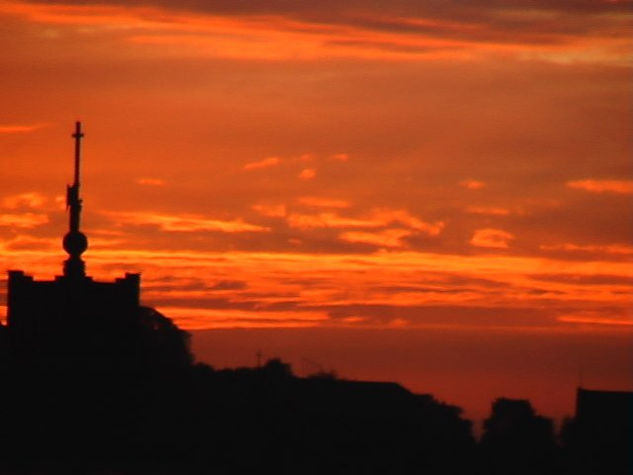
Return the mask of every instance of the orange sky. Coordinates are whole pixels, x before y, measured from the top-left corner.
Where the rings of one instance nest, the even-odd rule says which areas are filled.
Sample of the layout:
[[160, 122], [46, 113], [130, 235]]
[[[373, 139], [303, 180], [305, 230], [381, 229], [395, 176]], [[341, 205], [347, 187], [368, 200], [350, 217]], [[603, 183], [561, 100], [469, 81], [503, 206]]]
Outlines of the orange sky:
[[[4, 268], [21, 268], [41, 279], [61, 272], [61, 236], [65, 230], [64, 185], [71, 180], [73, 121], [81, 118], [86, 129], [84, 179], [84, 227], [91, 243], [85, 257], [90, 275], [109, 280], [124, 271], [142, 271], [143, 299], [189, 329], [226, 329], [238, 342], [241, 329], [283, 329], [343, 332], [365, 342], [358, 354], [371, 354], [373, 331], [459, 335], [461, 342], [487, 341], [485, 335], [509, 335], [528, 343], [589, 337], [591, 351], [612, 354], [613, 377], [606, 383], [587, 360], [579, 364], [602, 385], [631, 386], [631, 368], [611, 344], [633, 336], [632, 294], [633, 290], [633, 199], [631, 68], [631, 2], [487, 0], [460, 2], [397, 0], [380, 5], [362, 0], [343, 2], [148, 0], [130, 8], [125, 2], [1, 1], [0, 73], [0, 261]], [[310, 353], [355, 377], [395, 378], [423, 391], [422, 372], [410, 367], [403, 373], [348, 367], [345, 355], [330, 361], [330, 339]], [[200, 347], [212, 363], [248, 364], [254, 342], [219, 355]], [[469, 405], [461, 390], [434, 388], [452, 402]], [[490, 337], [490, 355], [503, 361], [507, 347]], [[275, 351], [297, 358], [301, 351], [276, 343]], [[496, 373], [489, 392], [511, 383]], [[571, 358], [574, 353], [563, 345], [551, 358]]]

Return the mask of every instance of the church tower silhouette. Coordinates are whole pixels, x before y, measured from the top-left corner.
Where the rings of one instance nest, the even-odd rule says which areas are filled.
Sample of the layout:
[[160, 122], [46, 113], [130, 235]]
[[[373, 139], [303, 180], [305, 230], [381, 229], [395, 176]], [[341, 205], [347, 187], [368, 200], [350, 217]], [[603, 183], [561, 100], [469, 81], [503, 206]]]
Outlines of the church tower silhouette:
[[9, 270], [8, 275], [8, 302], [7, 325], [11, 364], [49, 370], [75, 369], [80, 366], [106, 370], [128, 365], [135, 359], [140, 328], [140, 274], [128, 273], [112, 282], [99, 282], [86, 275], [85, 266], [81, 256], [88, 247], [87, 237], [80, 229], [80, 219], [82, 204], [79, 191], [80, 184], [81, 141], [84, 136], [80, 122], [76, 122], [73, 136], [75, 143], [74, 182], [67, 187], [67, 208], [69, 212], [69, 229], [63, 239], [63, 247], [70, 257], [64, 262], [63, 274], [50, 281], [37, 281], [21, 270]]

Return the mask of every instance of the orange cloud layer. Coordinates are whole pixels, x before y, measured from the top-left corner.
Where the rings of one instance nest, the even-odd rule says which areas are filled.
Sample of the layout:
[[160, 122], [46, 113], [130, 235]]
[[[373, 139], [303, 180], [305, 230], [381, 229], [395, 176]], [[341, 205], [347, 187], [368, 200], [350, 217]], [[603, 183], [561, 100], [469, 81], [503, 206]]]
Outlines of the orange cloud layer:
[[607, 192], [621, 194], [633, 194], [633, 180], [598, 180], [588, 179], [586, 180], [576, 180], [567, 182], [568, 187], [596, 193], [602, 193]]
[[[230, 326], [232, 312], [243, 312], [237, 326], [259, 325], [258, 321], [268, 314], [274, 314], [279, 327], [287, 317], [289, 324], [308, 316], [311, 324], [328, 325], [353, 316], [357, 324], [380, 326], [396, 318], [409, 321], [411, 325], [439, 324], [460, 325], [466, 322], [461, 313], [478, 315], [477, 325], [553, 325], [552, 316], [584, 315], [589, 307], [602, 314], [601, 319], [613, 318], [613, 308], [628, 309], [633, 288], [633, 274], [627, 262], [587, 262], [495, 256], [464, 256], [385, 251], [367, 255], [320, 255], [250, 252], [215, 253], [186, 251], [156, 251], [119, 248], [92, 248], [85, 254], [89, 273], [99, 278], [112, 278], [124, 271], [143, 271], [144, 301], [164, 311], [168, 308], [188, 309], [172, 315], [178, 320], [181, 316], [194, 319], [185, 322], [190, 328], [213, 327], [217, 323], [203, 318], [195, 320], [194, 315], [212, 315], [221, 320], [222, 326]], [[21, 268], [40, 277], [59, 273], [63, 257], [58, 239], [44, 247], [30, 246], [13, 248], [2, 256], [4, 268]], [[598, 271], [627, 279], [607, 285], [589, 280]], [[378, 238], [369, 234], [351, 237], [365, 242]], [[52, 258], [51, 246], [59, 248], [56, 258]], [[518, 318], [527, 308], [532, 308], [526, 317]], [[549, 281], [543, 272], [553, 272]], [[569, 313], [572, 307], [579, 308], [575, 314]], [[231, 282], [213, 286], [212, 282]]]
[[[611, 33], [623, 23], [616, 3], [612, 14], [605, 8], [594, 11], [570, 8], [567, 12], [559, 3], [548, 9], [551, 15], [543, 15], [543, 4], [537, 9], [500, 9], [492, 5], [482, 7], [479, 15], [473, 15], [473, 9], [462, 10], [459, 21], [453, 20], [456, 11], [427, 8], [392, 9], [382, 6], [374, 11], [367, 5], [357, 8], [334, 8], [314, 11], [297, 3], [294, 9], [255, 8], [252, 12], [238, 7], [214, 11], [213, 4], [200, 5], [199, 12], [164, 8], [164, 2], [157, 7], [141, 6], [54, 4], [2, 1], [0, 5], [0, 12], [27, 18], [31, 21], [56, 25], [88, 27], [121, 37], [127, 42], [150, 47], [161, 46], [162, 54], [197, 55], [220, 57], [270, 59], [313, 59], [325, 57], [411, 60], [444, 58], [471, 59], [492, 54], [515, 54], [522, 58], [543, 59], [566, 63], [587, 61], [624, 62], [631, 45], [622, 36]], [[559, 25], [558, 29], [552, 28], [551, 23]]]
[[136, 225], [154, 225], [165, 231], [184, 232], [211, 231], [218, 231], [230, 233], [249, 232], [264, 232], [269, 231], [269, 228], [248, 223], [240, 219], [229, 221], [211, 219], [197, 215], [185, 214], [171, 215], [149, 212], [105, 212], [105, 214], [110, 217], [119, 224]]

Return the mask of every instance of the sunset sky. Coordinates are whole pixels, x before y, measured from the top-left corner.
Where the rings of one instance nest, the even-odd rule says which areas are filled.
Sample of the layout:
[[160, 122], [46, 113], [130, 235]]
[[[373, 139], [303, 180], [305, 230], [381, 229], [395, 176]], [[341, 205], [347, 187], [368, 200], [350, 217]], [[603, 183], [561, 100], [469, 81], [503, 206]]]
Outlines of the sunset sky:
[[216, 366], [253, 364], [256, 351], [289, 359], [300, 374], [321, 366], [336, 369], [343, 377], [398, 380], [408, 387], [465, 407], [469, 416], [481, 417], [493, 396], [529, 397], [546, 416], [572, 412], [574, 385], [613, 389], [633, 389], [633, 189], [632, 2], [571, 0], [384, 1], [206, 0], [122, 2], [0, 1], [0, 265], [5, 269], [22, 269], [42, 280], [61, 273], [61, 237], [66, 227], [64, 186], [72, 180], [72, 133], [75, 119], [84, 123], [83, 226], [91, 244], [85, 256], [89, 275], [109, 280], [126, 271], [142, 273], [142, 299], [193, 332], [197, 355]]

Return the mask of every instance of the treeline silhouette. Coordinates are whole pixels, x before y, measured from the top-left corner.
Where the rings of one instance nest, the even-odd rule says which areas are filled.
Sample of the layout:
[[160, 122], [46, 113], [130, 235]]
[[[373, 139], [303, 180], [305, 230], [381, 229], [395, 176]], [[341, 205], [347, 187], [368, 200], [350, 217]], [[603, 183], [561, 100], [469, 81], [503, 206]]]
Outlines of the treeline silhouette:
[[[154, 309], [141, 307], [136, 342], [120, 355], [120, 344], [112, 340], [110, 350], [103, 335], [72, 335], [99, 347], [88, 355], [66, 353], [61, 358], [57, 350], [26, 359], [15, 358], [7, 328], [0, 326], [0, 369], [3, 385], [0, 395], [0, 473], [7, 474], [251, 474], [259, 473], [292, 474], [628, 474], [630, 451], [622, 448], [631, 440], [630, 432], [602, 434], [602, 444], [591, 444], [573, 419], [564, 424], [562, 438], [555, 437], [552, 421], [536, 414], [527, 400], [496, 399], [479, 443], [473, 438], [471, 422], [463, 418], [458, 407], [439, 402], [431, 395], [415, 395], [398, 384], [350, 381], [323, 374], [297, 378], [287, 363], [273, 358], [260, 367], [217, 370], [208, 365], [194, 362], [187, 334]], [[608, 440], [622, 441], [623, 447], [615, 447]]]

